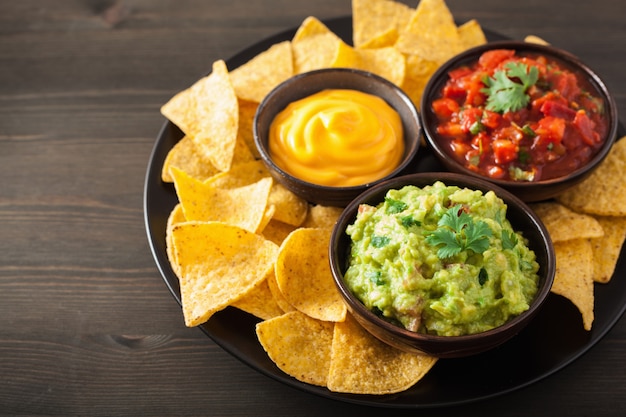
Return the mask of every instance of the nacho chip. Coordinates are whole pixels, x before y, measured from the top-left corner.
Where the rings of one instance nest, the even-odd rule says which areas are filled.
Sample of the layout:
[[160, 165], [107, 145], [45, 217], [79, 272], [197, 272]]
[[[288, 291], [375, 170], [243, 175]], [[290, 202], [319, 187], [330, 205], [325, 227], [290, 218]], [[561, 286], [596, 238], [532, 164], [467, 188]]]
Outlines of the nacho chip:
[[406, 60], [403, 54], [393, 47], [387, 47], [376, 49], [367, 49], [359, 50], [359, 65], [357, 69], [371, 72], [384, 78], [400, 87], [404, 81], [406, 74]]
[[232, 162], [237, 138], [238, 122], [238, 101], [231, 83], [229, 74], [224, 61], [218, 60], [213, 65], [212, 73], [198, 81], [187, 89], [178, 93], [161, 107], [161, 113], [180, 128], [186, 135], [191, 137], [200, 152], [220, 171], [225, 171], [229, 169]]
[[460, 44], [460, 49], [464, 50], [481, 45], [485, 44], [487, 41], [486, 37], [480, 25], [476, 19], [472, 19], [458, 27], [459, 40]]
[[259, 54], [241, 66], [233, 70], [230, 74], [234, 90], [238, 98], [258, 103], [260, 103], [263, 99], [273, 88], [293, 75], [293, 63], [291, 41], [285, 41], [273, 45], [265, 51]]
[[410, 98], [416, 107], [420, 110], [422, 96], [426, 85], [439, 66], [436, 62], [427, 60], [420, 56], [416, 55], [406, 55], [406, 73], [404, 81], [401, 87]]
[[[251, 159], [257, 159], [261, 157], [255, 143], [253, 133], [253, 122], [259, 104], [255, 102], [239, 99], [238, 101], [239, 113], [239, 117], [238, 140], [245, 143], [253, 156]], [[233, 162], [234, 165], [236, 163], [236, 159]]]
[[395, 44], [399, 36], [399, 32], [396, 28], [392, 28], [384, 32], [383, 32], [376, 36], [361, 44], [357, 49], [373, 49], [389, 47], [393, 47]]
[[462, 50], [459, 33], [453, 17], [444, 0], [420, 0], [418, 5], [405, 31], [401, 33], [395, 47], [404, 54], [417, 55], [426, 60], [441, 64]]
[[275, 272], [278, 286], [287, 301], [298, 310], [316, 319], [330, 321], [343, 321], [346, 315], [346, 306], [334, 283], [328, 259], [328, 247], [330, 239], [330, 231], [326, 229], [300, 228], [291, 233], [281, 245], [275, 267]]
[[604, 237], [590, 239], [593, 251], [594, 275], [595, 282], [604, 283], [608, 283], [611, 279], [614, 273], [622, 248], [626, 235], [626, 217], [611, 217], [597, 216], [596, 219], [604, 230]]
[[286, 223], [279, 221], [273, 218], [262, 231], [262, 235], [267, 239], [275, 243], [280, 246], [284, 240], [288, 237], [288, 235], [296, 229], [296, 226], [290, 225]]
[[194, 142], [189, 136], [185, 136], [171, 148], [167, 155], [162, 168], [162, 181], [167, 182], [174, 182], [170, 172], [172, 166], [180, 169], [186, 172], [190, 175], [196, 178], [203, 179], [209, 178], [219, 172], [210, 162], [203, 153], [199, 151]]
[[272, 271], [268, 276], [266, 280], [269, 288], [274, 300], [281, 310], [285, 313], [297, 310], [287, 301], [282, 293], [279, 288], [276, 279], [275, 271]]
[[292, 51], [294, 62], [293, 74], [299, 74], [305, 72], [328, 67], [334, 62], [338, 54], [338, 50], [343, 42], [338, 36], [331, 31], [320, 21], [316, 18], [312, 17], [308, 17], [303, 22], [297, 31], [292, 41]]
[[604, 236], [604, 229], [598, 221], [592, 216], [583, 214], [579, 214], [556, 202], [546, 202], [531, 204], [531, 208], [540, 218], [546, 227], [553, 242], [557, 242], [583, 238], [598, 238]]
[[182, 223], [186, 221], [182, 208], [182, 206], [179, 202], [169, 214], [166, 226], [166, 251], [170, 265], [174, 273], [180, 278], [180, 272], [178, 269], [178, 265], [176, 261], [175, 254], [174, 245], [172, 235], [172, 231], [174, 226], [178, 224]]
[[[268, 199], [268, 205], [276, 206], [272, 217], [276, 220], [296, 226], [300, 225], [305, 219], [308, 209], [308, 203], [287, 189], [281, 184], [273, 182]], [[206, 184], [225, 189], [230, 189], [249, 185], [264, 178], [270, 178], [270, 175], [262, 161], [256, 160], [234, 165], [229, 172], [220, 173], [207, 180]]]
[[219, 221], [241, 227], [252, 232], [258, 231], [264, 219], [264, 215], [267, 205], [270, 190], [273, 182], [271, 178], [264, 178], [255, 183], [249, 185], [231, 189], [221, 189], [193, 178], [180, 170], [173, 168], [171, 172], [174, 179], [175, 188], [186, 219], [190, 221]]
[[294, 311], [264, 322], [257, 323], [256, 330], [258, 339], [272, 361], [284, 372], [303, 382], [325, 387], [329, 368], [334, 324], [313, 319], [299, 312]]
[[605, 216], [626, 216], [626, 210], [626, 173], [626, 140], [618, 140], [602, 164], [587, 178], [579, 184], [557, 196], [558, 201], [576, 211]]
[[399, 2], [388, 0], [352, 0], [353, 38], [353, 43], [355, 47], [359, 48], [364, 46], [368, 42], [384, 33], [395, 32], [397, 36], [408, 24], [413, 14], [414, 9], [406, 5]]
[[408, 353], [392, 347], [375, 338], [358, 325], [353, 317], [348, 315], [344, 322], [336, 323], [332, 345], [331, 359], [327, 385], [331, 391], [351, 393], [380, 395], [398, 392], [408, 389], [420, 380], [436, 363], [437, 359], [431, 356]]
[[556, 273], [554, 282], [551, 291], [568, 299], [578, 308], [581, 313], [583, 322], [583, 326], [585, 330], [591, 330], [592, 325], [594, 318], [594, 278], [593, 253], [592, 246], [588, 239], [577, 239], [559, 242], [555, 242], [554, 246], [556, 255]]
[[524, 41], [530, 43], [534, 43], [542, 45], [549, 45], [549, 43], [545, 40], [535, 35], [529, 35], [524, 38]]
[[216, 312], [221, 310], [244, 296], [252, 290], [271, 273], [278, 251], [278, 247], [260, 236], [238, 227], [218, 222], [185, 222], [174, 226], [171, 233], [177, 267], [180, 272], [180, 288], [185, 324], [190, 327], [204, 323]]
[[266, 278], [249, 292], [238, 300], [232, 303], [232, 306], [249, 313], [263, 320], [268, 320], [272, 318], [277, 317], [283, 314], [283, 310], [279, 306], [275, 300], [268, 284], [268, 278]]
[[332, 206], [315, 205], [315, 206], [310, 207], [306, 218], [301, 227], [312, 228], [332, 228], [343, 211], [341, 208]]

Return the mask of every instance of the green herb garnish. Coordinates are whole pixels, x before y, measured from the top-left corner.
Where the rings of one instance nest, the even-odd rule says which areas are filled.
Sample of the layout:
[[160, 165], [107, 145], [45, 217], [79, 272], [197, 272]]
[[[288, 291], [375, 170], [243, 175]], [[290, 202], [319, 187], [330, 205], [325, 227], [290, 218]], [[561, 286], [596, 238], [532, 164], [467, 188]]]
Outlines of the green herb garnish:
[[481, 90], [481, 91], [488, 95], [486, 109], [491, 111], [503, 113], [511, 111], [516, 111], [526, 107], [531, 97], [525, 92], [537, 82], [539, 74], [538, 68], [534, 66], [529, 67], [526, 64], [518, 62], [510, 62], [504, 65], [505, 70], [498, 70], [494, 72], [493, 77], [486, 77], [483, 81], [487, 87]]
[[399, 213], [405, 210], [408, 206], [407, 204], [401, 201], [385, 197], [385, 201], [387, 204], [386, 213], [389, 214], [394, 214]]
[[513, 231], [509, 230], [502, 230], [501, 240], [502, 242], [503, 249], [512, 249], [516, 246], [518, 242], [518, 238], [517, 236]]
[[483, 221], [476, 221], [467, 213], [463, 210], [461, 205], [455, 205], [447, 210], [438, 222], [438, 229], [430, 233], [426, 238], [427, 243], [434, 246], [441, 246], [438, 250], [438, 256], [443, 259], [451, 257], [465, 250], [471, 250], [477, 253], [483, 253], [489, 246], [489, 239], [492, 235], [491, 228]]
[[381, 248], [389, 244], [390, 240], [390, 238], [385, 236], [372, 236], [371, 241], [372, 246], [373, 246], [377, 248]]

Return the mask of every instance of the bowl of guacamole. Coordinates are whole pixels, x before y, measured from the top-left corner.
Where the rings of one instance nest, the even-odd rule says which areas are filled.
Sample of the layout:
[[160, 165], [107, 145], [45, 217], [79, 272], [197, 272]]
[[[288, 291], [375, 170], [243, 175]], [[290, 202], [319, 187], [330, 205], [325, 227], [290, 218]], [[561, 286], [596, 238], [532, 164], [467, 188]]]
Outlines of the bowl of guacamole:
[[545, 227], [528, 206], [512, 194], [485, 181], [451, 173], [421, 173], [395, 178], [369, 190], [350, 203], [335, 226], [330, 243], [330, 258], [334, 279], [350, 311], [363, 327], [383, 341], [405, 350], [421, 352], [441, 357], [455, 357], [478, 353], [497, 346], [515, 335], [534, 317], [548, 295], [555, 273], [554, 248]]

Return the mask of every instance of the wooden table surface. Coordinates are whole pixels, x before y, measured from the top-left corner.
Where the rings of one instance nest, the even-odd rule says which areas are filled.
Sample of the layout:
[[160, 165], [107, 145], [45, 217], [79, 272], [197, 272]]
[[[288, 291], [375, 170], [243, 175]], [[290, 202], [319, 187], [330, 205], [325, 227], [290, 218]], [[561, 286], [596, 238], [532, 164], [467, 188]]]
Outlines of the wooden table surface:
[[[373, 415], [500, 416], [626, 416], [626, 320], [622, 319], [593, 349], [565, 369], [524, 389], [461, 407], [419, 410], [384, 410], [332, 400], [295, 389], [261, 374], [229, 355], [198, 329], [185, 328], [180, 308], [168, 291], [151, 256], [144, 227], [142, 201], [145, 172], [155, 139], [163, 122], [159, 106], [207, 72], [214, 60], [228, 57], [263, 38], [298, 25], [310, 14], [321, 19], [350, 15], [350, 0], [98, 0], [0, 0], [0, 307], [0, 415], [59, 416], [167, 415], [178, 416], [264, 416]], [[580, 56], [603, 77], [618, 102], [620, 114], [626, 114], [626, 2], [610, 0], [534, 0], [514, 2], [495, 0], [449, 0], [447, 4], [460, 22], [475, 17], [484, 27], [518, 40], [532, 33]]]

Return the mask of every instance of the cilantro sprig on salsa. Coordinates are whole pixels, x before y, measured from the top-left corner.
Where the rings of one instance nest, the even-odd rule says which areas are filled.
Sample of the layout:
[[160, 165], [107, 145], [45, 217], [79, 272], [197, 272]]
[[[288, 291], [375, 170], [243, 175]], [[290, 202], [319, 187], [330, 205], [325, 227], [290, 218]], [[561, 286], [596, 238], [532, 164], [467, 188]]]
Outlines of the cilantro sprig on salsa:
[[509, 62], [504, 65], [504, 69], [495, 71], [492, 77], [485, 77], [482, 82], [487, 86], [481, 91], [487, 94], [487, 102], [486, 109], [492, 111], [501, 113], [518, 111], [526, 107], [530, 100], [527, 90], [535, 84], [539, 77], [539, 69], [535, 66], [529, 66], [524, 63], [518, 62]]

